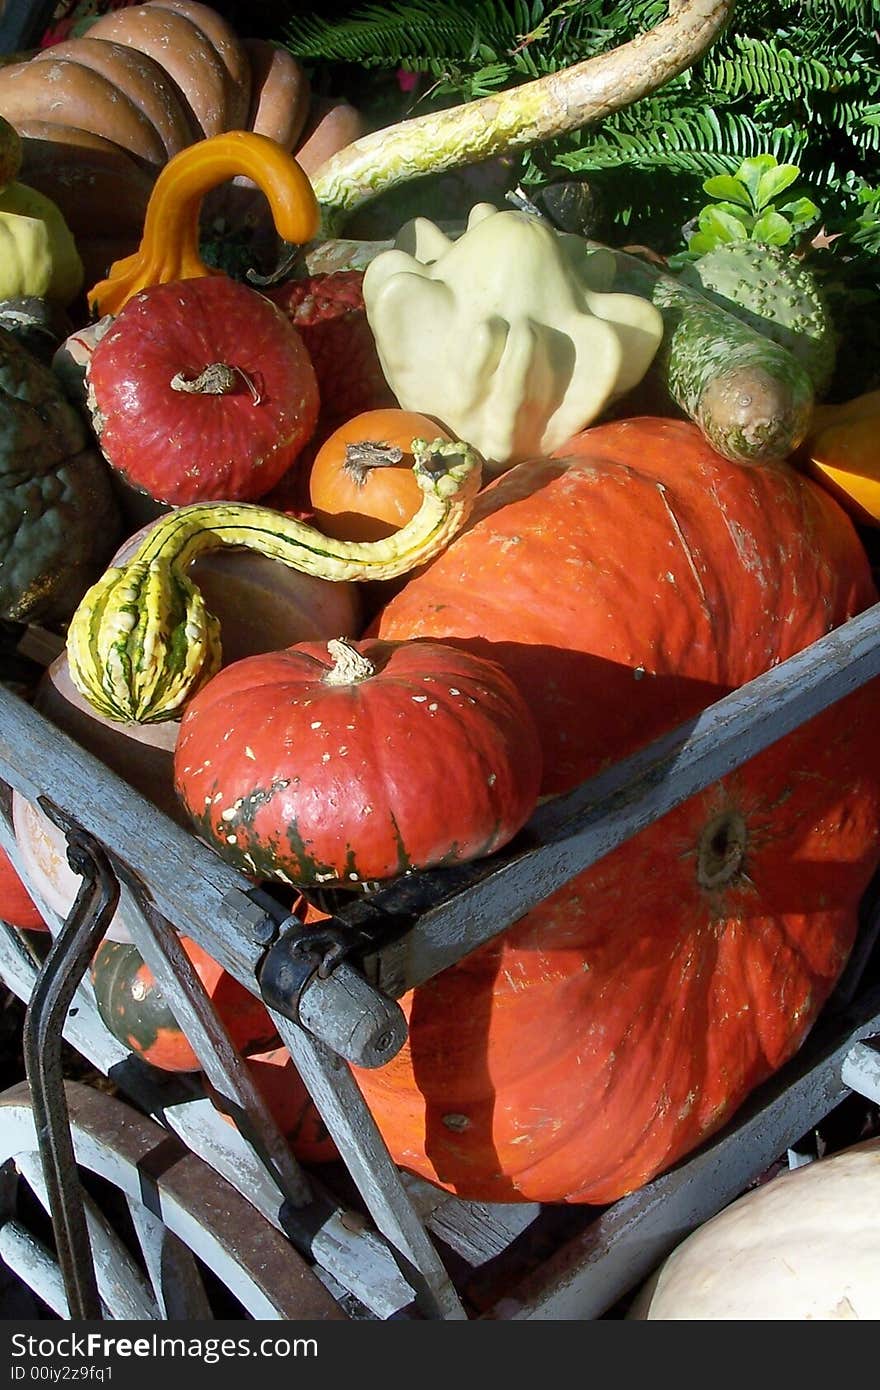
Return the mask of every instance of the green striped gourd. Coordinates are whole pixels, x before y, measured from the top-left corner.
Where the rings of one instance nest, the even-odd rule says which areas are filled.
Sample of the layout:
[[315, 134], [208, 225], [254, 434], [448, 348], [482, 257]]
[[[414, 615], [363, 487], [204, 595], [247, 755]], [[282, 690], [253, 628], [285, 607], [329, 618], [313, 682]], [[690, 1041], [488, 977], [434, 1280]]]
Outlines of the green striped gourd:
[[95, 709], [112, 720], [145, 724], [177, 718], [186, 702], [219, 670], [221, 651], [219, 624], [186, 571], [192, 559], [205, 551], [225, 546], [250, 548], [303, 572], [332, 581], [385, 580], [401, 576], [437, 555], [464, 526], [481, 481], [481, 459], [469, 446], [456, 442], [413, 440], [414, 474], [423, 495], [420, 509], [405, 526], [388, 538], [370, 543], [337, 541], [295, 518], [254, 503], [210, 503], [181, 506], [160, 519], [126, 565], [111, 567], [85, 594], [70, 623], [67, 640], [70, 675], [76, 688]]

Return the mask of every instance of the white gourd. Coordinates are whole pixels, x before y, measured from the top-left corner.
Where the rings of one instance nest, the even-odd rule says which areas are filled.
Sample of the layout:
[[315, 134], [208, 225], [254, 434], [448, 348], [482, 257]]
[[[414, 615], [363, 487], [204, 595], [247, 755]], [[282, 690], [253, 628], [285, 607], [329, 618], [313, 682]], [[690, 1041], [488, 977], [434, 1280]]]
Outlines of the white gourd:
[[880, 1138], [875, 1138], [791, 1171], [749, 1191], [690, 1235], [662, 1264], [637, 1296], [628, 1317], [643, 1320], [875, 1320], [880, 1318]]

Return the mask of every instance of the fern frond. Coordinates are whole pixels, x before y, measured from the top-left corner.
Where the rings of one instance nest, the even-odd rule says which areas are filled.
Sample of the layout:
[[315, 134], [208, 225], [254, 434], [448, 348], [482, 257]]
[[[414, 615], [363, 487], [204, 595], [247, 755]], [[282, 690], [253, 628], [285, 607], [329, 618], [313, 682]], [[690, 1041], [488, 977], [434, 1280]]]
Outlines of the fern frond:
[[816, 91], [827, 91], [856, 86], [862, 82], [864, 76], [858, 66], [831, 64], [805, 53], [798, 53], [774, 41], [737, 35], [716, 53], [708, 53], [701, 64], [700, 79], [710, 88], [722, 94], [726, 100], [735, 100], [742, 96], [773, 97], [790, 101]]
[[322, 18], [318, 13], [289, 17], [283, 41], [299, 59], [357, 63], [367, 67], [408, 65], [414, 71], [437, 72], [444, 63], [506, 63], [511, 74], [538, 75], [559, 69], [614, 44], [628, 17], [619, 7], [609, 8], [599, 0], [532, 0], [531, 5], [524, 0], [472, 0], [468, 5], [456, 0], [408, 0], [392, 8], [376, 5], [360, 6], [342, 21]]
[[716, 174], [735, 172], [744, 158], [761, 153], [773, 153], [780, 162], [796, 163], [806, 142], [806, 133], [792, 126], [768, 132], [745, 115], [725, 110], [717, 112], [710, 107], [688, 111], [657, 111], [655, 99], [651, 98], [607, 121], [596, 131], [585, 135], [579, 148], [558, 154], [554, 162], [571, 172], [586, 173], [594, 170], [615, 168], [662, 169], [706, 178]]

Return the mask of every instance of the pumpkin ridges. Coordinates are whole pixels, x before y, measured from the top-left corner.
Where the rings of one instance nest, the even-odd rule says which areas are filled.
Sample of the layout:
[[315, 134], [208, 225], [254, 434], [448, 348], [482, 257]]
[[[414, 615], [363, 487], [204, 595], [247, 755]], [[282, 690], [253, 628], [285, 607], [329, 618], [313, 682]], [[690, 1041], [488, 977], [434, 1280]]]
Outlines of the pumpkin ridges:
[[68, 59], [94, 71], [118, 88], [120, 94], [145, 114], [162, 142], [167, 157], [171, 157], [197, 138], [196, 128], [162, 67], [146, 54], [119, 43], [87, 37], [73, 38], [35, 54], [31, 62]]
[[161, 165], [165, 159], [165, 151], [160, 135], [152, 123], [123, 92], [99, 73], [72, 60], [47, 57], [45, 61], [20, 63], [0, 68], [0, 99], [7, 118], [13, 125], [20, 119], [39, 118], [57, 125], [80, 127], [98, 135], [104, 135], [112, 123], [114, 128], [114, 140], [129, 153], [152, 166]]
[[91, 25], [88, 32], [92, 39], [117, 42], [146, 54], [163, 68], [181, 96], [199, 136], [210, 137], [224, 131], [231, 85], [228, 74], [213, 44], [197, 25], [181, 14], [144, 4], [136, 7], [106, 12]]
[[[370, 1107], [398, 1162], [473, 1200], [609, 1202], [641, 1185], [723, 1124], [745, 1094], [793, 1055], [839, 973], [855, 932], [855, 906], [871, 875], [880, 805], [868, 779], [850, 785], [869, 793], [857, 827], [842, 817], [844, 863], [847, 841], [855, 856], [842, 884], [831, 823], [826, 829], [825, 873], [852, 906], [817, 916], [781, 949], [776, 929], [760, 920], [747, 929], [755, 937], [749, 969], [721, 914], [702, 921], [697, 936], [689, 913], [674, 932], [667, 923], [689, 891], [679, 854], [693, 845], [716, 805], [708, 793], [668, 816], [575, 882], [577, 908], [564, 889], [495, 942], [401, 1001], [409, 1020], [410, 1042], [393, 1061], [375, 1074], [355, 1073]], [[651, 929], [633, 935], [628, 952], [619, 948], [633, 883]], [[788, 760], [813, 768], [821, 728], [808, 730], [797, 750], [781, 758], [783, 782]], [[792, 799], [789, 839], [774, 847], [778, 862], [788, 863], [800, 847]], [[777, 975], [787, 1004], [770, 1014], [767, 1009], [767, 972]], [[756, 765], [751, 799], [760, 811], [765, 781]], [[841, 766], [832, 745], [819, 775]], [[443, 1120], [451, 1114], [471, 1120], [467, 1129], [454, 1129]], [[750, 790], [740, 778], [730, 793], [740, 803]], [[848, 741], [849, 768], [859, 760], [857, 737]], [[741, 890], [753, 902], [765, 885], [757, 867], [757, 890]], [[790, 1011], [806, 1005], [796, 1029], [789, 1024]], [[860, 715], [867, 726], [870, 702], [864, 701]]]
[[[524, 917], [499, 939], [419, 988], [409, 1000], [410, 1042], [386, 1068], [357, 1079], [397, 1162], [474, 1200], [612, 1202], [676, 1160], [724, 1122], [754, 1086], [794, 1053], [834, 984], [853, 940], [858, 904], [876, 863], [880, 810], [880, 734], [870, 710], [877, 693], [868, 686], [651, 826]], [[814, 485], [788, 469], [750, 470], [720, 460], [687, 423], [633, 419], [589, 431], [579, 441], [585, 456], [566, 472], [564, 459], [516, 467], [479, 496], [467, 531], [391, 601], [376, 626], [390, 640], [428, 637], [493, 654], [512, 675], [537, 717], [545, 756], [544, 792], [569, 788], [877, 600], [865, 554], [845, 514]], [[699, 846], [726, 807], [742, 816], [748, 832], [741, 873], [724, 891], [699, 887]], [[491, 513], [502, 498], [524, 498]]]
[[517, 694], [498, 668], [435, 644], [353, 643], [377, 668], [358, 684], [327, 687], [322, 676], [333, 666], [325, 644], [304, 644], [230, 666], [204, 688], [185, 712], [175, 755], [175, 778], [179, 793], [202, 834], [229, 861], [261, 876], [299, 882], [366, 881], [391, 877], [431, 864], [463, 861], [500, 847], [520, 828], [533, 807], [538, 770], [534, 731]]

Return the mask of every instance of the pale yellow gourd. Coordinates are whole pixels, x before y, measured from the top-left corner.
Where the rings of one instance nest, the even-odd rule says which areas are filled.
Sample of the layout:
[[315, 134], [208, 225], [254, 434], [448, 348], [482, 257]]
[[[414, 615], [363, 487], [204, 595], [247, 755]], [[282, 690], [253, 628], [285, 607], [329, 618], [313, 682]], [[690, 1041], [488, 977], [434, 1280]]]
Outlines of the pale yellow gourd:
[[880, 1139], [875, 1138], [783, 1174], [748, 1192], [694, 1232], [668, 1258], [636, 1298], [629, 1317], [644, 1320], [875, 1320], [880, 1318]]
[[525, 458], [548, 454], [597, 418], [609, 403], [641, 381], [659, 346], [664, 326], [659, 311], [648, 300], [629, 294], [609, 293], [609, 261], [605, 251], [590, 251], [580, 238], [562, 235], [531, 213], [479, 204], [472, 209], [464, 234], [454, 241], [426, 219], [418, 219], [404, 228], [394, 249], [380, 253], [366, 269], [363, 285], [365, 307], [386, 378], [402, 408], [428, 414], [481, 453], [489, 473], [497, 473]]
[[84, 271], [73, 237], [57, 205], [43, 194], [18, 182], [10, 182], [0, 193], [0, 299], [34, 296], [51, 300], [65, 306], [72, 301], [82, 286]]

